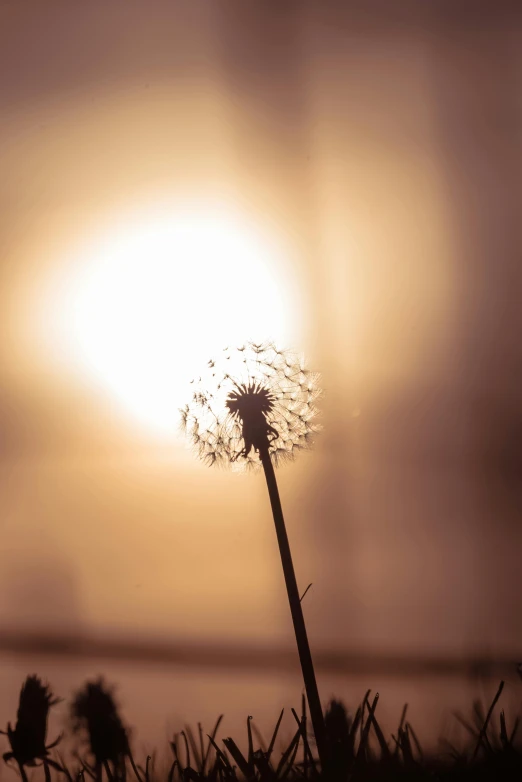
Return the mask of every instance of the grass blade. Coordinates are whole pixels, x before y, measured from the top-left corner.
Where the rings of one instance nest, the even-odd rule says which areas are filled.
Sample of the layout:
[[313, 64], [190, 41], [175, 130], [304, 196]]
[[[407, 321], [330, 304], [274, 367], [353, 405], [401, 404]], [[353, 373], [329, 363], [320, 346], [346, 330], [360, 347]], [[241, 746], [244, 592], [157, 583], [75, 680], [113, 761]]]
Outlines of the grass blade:
[[261, 732], [254, 721], [252, 720], [251, 726], [253, 732], [258, 742], [263, 753], [266, 755], [267, 751], [266, 743], [263, 736]]
[[200, 749], [201, 767], [201, 773], [204, 774], [204, 766], [205, 752], [203, 736], [203, 731], [202, 726], [200, 722], [198, 722], [199, 744]]
[[282, 780], [286, 779], [287, 776], [294, 766], [299, 746], [299, 737], [296, 743], [292, 753], [287, 765], [286, 770], [282, 774], [280, 778]]
[[364, 724], [364, 719], [365, 709], [368, 702], [369, 696], [371, 692], [369, 688], [365, 694], [361, 706], [361, 714], [360, 727], [359, 725], [360, 730], [359, 747], [361, 746], [363, 740]]
[[315, 761], [313, 757], [306, 733], [306, 728], [305, 717], [300, 721], [298, 716], [294, 709], [292, 708], [293, 715], [300, 729], [304, 745], [303, 774], [307, 780], [308, 776], [308, 760], [310, 760], [313, 769], [316, 770]]
[[424, 759], [424, 754], [419, 741], [410, 723], [406, 721], [406, 726], [408, 733], [412, 737], [421, 761]]
[[274, 747], [277, 735], [284, 713], [284, 707], [281, 712], [276, 725], [268, 748], [267, 755], [267, 760], [269, 760], [272, 754]]
[[200, 772], [203, 766], [203, 756], [200, 752], [194, 736], [194, 734], [190, 725], [185, 725], [185, 729], [187, 733], [188, 739], [190, 743], [190, 747], [192, 751], [192, 755], [194, 759], [194, 765], [196, 766], [196, 770]]
[[283, 754], [279, 763], [276, 770], [276, 776], [279, 777], [292, 752], [293, 752], [294, 748], [298, 744], [301, 733], [301, 728], [299, 727], [290, 744], [286, 750]]
[[185, 729], [192, 752], [196, 769], [200, 772], [202, 768], [202, 756], [201, 756], [192, 730], [189, 726], [185, 726]]
[[224, 767], [228, 771], [233, 772], [233, 769], [227, 756], [219, 747], [215, 741], [213, 737], [207, 734], [210, 742], [214, 748], [217, 754], [218, 759], [220, 760]]
[[402, 732], [405, 719], [408, 706], [406, 702], [403, 708], [399, 725], [397, 733], [399, 740], [393, 737], [396, 743], [396, 747], [394, 753], [394, 758], [397, 758], [399, 750], [400, 744], [400, 736]]
[[203, 761], [203, 773], [206, 768], [212, 746], [212, 740], [215, 740], [219, 727], [224, 715], [222, 713], [218, 718], [215, 725], [211, 735], [212, 739], [211, 741], [209, 736], [209, 741], [205, 755]]
[[308, 779], [308, 756], [311, 752], [309, 747], [307, 733], [307, 723], [306, 700], [305, 695], [303, 691], [301, 701], [301, 722], [302, 726], [303, 748], [303, 773], [305, 780]]
[[[191, 758], [189, 745], [185, 731], [181, 731], [180, 735], [183, 737], [185, 746], [186, 756], [186, 764], [185, 768], [190, 768], [191, 766]], [[146, 776], [146, 782], [148, 782], [148, 778]], [[147, 759], [148, 761], [148, 756]]]
[[385, 739], [384, 735], [376, 718], [374, 714], [371, 715], [372, 723], [373, 727], [377, 737], [381, 750], [382, 756], [385, 760], [389, 760], [391, 757], [391, 753], [388, 744]]
[[255, 775], [253, 769], [243, 755], [232, 738], [222, 739], [225, 746], [245, 778], [250, 779], [254, 778]]
[[[369, 733], [372, 722], [372, 716], [374, 713], [379, 699], [379, 695], [377, 692], [372, 705], [369, 709], [369, 716], [361, 733], [361, 738], [357, 754], [355, 760], [357, 762], [366, 757], [367, 746]], [[368, 705], [367, 698], [370, 691], [369, 690], [363, 703], [363, 709], [365, 704]]]
[[251, 722], [253, 718], [252, 716], [247, 716], [247, 724], [248, 746], [248, 763], [251, 768], [253, 764], [253, 756], [254, 752], [252, 735]]
[[348, 746], [347, 748], [353, 758], [355, 755], [355, 738], [357, 733], [358, 727], [362, 720], [363, 711], [360, 705], [357, 709], [350, 731], [348, 738]]
[[507, 734], [504, 709], [500, 714], [500, 739], [503, 749], [505, 749], [509, 746], [509, 742]]
[[132, 753], [129, 751], [128, 755], [131, 765], [131, 766], [138, 781], [139, 782], [143, 782], [141, 775], [140, 775], [135, 763]]
[[480, 733], [479, 738], [475, 747], [471, 760], [474, 760], [478, 752], [481, 743], [483, 739], [486, 739], [486, 734], [488, 726], [492, 713], [497, 702], [501, 694], [504, 687], [504, 681], [501, 681], [498, 689], [489, 709], [485, 720]]

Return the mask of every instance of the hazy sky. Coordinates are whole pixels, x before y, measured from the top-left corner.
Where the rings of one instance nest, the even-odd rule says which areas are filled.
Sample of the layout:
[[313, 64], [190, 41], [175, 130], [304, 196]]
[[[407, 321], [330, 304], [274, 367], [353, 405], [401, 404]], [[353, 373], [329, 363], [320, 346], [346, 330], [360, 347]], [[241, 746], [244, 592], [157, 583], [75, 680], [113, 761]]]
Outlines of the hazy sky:
[[[186, 3], [3, 3], [0, 10], [0, 307], [0, 454], [0, 620], [167, 634], [172, 637], [271, 639], [292, 643], [290, 620], [263, 477], [213, 472], [196, 461], [163, 414], [176, 409], [191, 358], [204, 361], [217, 339], [282, 338], [306, 352], [325, 385], [321, 433], [315, 449], [278, 473], [299, 583], [314, 583], [305, 601], [311, 644], [390, 650], [506, 651], [521, 648], [519, 581], [522, 351], [520, 344], [521, 21], [507, 10], [453, 14], [451, 2], [430, 10], [418, 3]], [[189, 239], [176, 235], [188, 207], [191, 211]]]

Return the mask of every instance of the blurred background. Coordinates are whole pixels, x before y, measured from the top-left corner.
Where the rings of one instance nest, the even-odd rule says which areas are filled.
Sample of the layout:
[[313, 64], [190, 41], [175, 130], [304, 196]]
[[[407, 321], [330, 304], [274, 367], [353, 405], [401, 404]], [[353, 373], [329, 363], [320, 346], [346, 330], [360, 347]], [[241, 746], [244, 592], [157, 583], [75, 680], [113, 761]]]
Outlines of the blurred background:
[[[313, 450], [277, 472], [299, 585], [313, 584], [303, 603], [322, 699], [336, 695], [355, 708], [367, 688], [380, 691], [379, 713], [386, 729], [395, 729], [403, 703], [410, 702], [410, 721], [428, 742], [441, 733], [453, 708], [466, 708], [479, 693], [491, 701], [501, 675], [507, 680], [503, 703], [518, 706], [522, 689], [508, 664], [522, 656], [520, 565], [522, 534], [521, 283], [522, 31], [514, 3], [290, 0], [285, 3], [177, 0], [169, 3], [3, 3], [0, 8], [0, 303], [2, 315], [0, 338], [0, 722], [14, 719], [19, 686], [26, 673], [39, 672], [65, 697], [97, 672], [118, 684], [125, 716], [144, 746], [161, 745], [171, 731], [201, 720], [207, 729], [224, 710], [227, 736], [240, 732], [249, 713], [268, 734], [281, 708], [299, 707], [302, 686], [282, 574], [264, 478], [209, 470], [196, 460], [177, 430], [177, 415], [193, 372], [229, 341], [270, 338], [302, 350], [323, 378], [322, 431]], [[491, 660], [492, 678], [476, 677], [475, 659]]]

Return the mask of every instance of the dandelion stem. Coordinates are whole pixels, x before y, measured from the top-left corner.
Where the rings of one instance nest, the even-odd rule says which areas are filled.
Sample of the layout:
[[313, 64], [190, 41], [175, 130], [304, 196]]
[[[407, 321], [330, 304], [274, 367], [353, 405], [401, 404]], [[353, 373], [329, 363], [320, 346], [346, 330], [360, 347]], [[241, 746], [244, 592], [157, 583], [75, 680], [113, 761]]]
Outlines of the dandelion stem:
[[309, 707], [311, 720], [314, 732], [321, 766], [323, 770], [327, 767], [327, 749], [325, 724], [319, 696], [311, 654], [291, 554], [290, 547], [285, 525], [275, 473], [267, 446], [259, 448], [259, 454], [265, 474], [274, 520], [287, 591], [304, 681]]

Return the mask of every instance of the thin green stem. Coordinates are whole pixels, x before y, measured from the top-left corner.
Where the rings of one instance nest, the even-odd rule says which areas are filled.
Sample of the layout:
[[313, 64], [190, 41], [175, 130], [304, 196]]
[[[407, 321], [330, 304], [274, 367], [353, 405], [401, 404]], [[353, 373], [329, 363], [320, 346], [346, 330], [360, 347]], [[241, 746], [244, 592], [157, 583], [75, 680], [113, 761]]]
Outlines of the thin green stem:
[[268, 445], [259, 450], [260, 458], [264, 469], [274, 520], [287, 591], [304, 681], [309, 707], [311, 720], [316, 740], [320, 763], [323, 770], [327, 767], [327, 741], [324, 718], [318, 691], [313, 664], [292, 560], [289, 542], [286, 530], [274, 468], [268, 452]]

